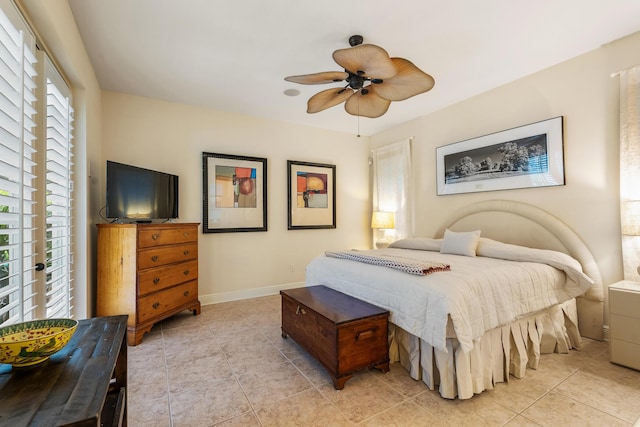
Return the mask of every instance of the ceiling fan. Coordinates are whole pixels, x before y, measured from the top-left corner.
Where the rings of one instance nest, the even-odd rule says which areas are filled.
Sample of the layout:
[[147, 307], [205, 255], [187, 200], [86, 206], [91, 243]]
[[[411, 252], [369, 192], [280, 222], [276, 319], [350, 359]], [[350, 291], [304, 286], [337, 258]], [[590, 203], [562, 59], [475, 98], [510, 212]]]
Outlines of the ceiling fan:
[[350, 48], [340, 49], [333, 52], [333, 58], [336, 63], [344, 68], [344, 72], [332, 71], [285, 77], [286, 81], [304, 84], [322, 84], [345, 81], [345, 86], [321, 91], [309, 99], [307, 105], [307, 113], [316, 113], [344, 102], [346, 111], [352, 115], [373, 118], [379, 117], [386, 113], [392, 101], [401, 101], [432, 89], [435, 83], [433, 77], [422, 71], [408, 60], [401, 58], [391, 58], [383, 48], [372, 44], [362, 44], [364, 38], [360, 35], [353, 35], [349, 39]]

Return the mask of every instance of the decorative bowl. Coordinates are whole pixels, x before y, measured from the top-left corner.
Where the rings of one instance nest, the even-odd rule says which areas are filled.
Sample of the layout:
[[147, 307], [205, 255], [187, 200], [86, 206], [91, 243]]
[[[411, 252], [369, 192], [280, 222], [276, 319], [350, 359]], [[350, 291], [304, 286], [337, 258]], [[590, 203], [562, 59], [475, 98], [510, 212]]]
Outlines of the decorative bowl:
[[46, 361], [53, 354], [60, 350], [67, 344], [77, 328], [78, 321], [70, 319], [45, 319], [41, 320], [29, 321], [0, 328], [0, 363], [10, 364], [15, 367], [23, 367], [35, 365]]

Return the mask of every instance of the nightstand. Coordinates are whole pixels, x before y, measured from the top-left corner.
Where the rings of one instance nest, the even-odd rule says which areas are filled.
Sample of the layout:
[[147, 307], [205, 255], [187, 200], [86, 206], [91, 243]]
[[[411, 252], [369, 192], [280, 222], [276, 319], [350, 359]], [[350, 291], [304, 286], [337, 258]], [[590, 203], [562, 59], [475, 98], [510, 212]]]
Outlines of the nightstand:
[[609, 316], [610, 350], [610, 361], [614, 363], [623, 365], [640, 371], [640, 283], [629, 281], [620, 281], [609, 286]]

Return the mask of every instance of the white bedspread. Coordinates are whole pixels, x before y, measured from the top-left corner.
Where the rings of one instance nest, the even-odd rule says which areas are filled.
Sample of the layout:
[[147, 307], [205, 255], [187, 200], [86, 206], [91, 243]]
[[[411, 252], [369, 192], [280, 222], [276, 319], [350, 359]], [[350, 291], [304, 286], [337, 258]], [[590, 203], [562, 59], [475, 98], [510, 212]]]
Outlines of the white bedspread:
[[[384, 308], [390, 311], [390, 321], [408, 332], [421, 338], [440, 350], [447, 351], [446, 340], [447, 321], [450, 316], [456, 336], [463, 350], [470, 351], [474, 340], [479, 339], [486, 331], [511, 322], [527, 314], [536, 312], [584, 293], [593, 282], [582, 273], [579, 262], [562, 253], [525, 248], [481, 238], [476, 257], [440, 254], [437, 240], [432, 239], [407, 239], [405, 246], [413, 249], [388, 248], [371, 251], [383, 255], [398, 256], [409, 249], [412, 258], [451, 265], [451, 271], [438, 272], [425, 276], [416, 276], [381, 266], [370, 265], [348, 260], [321, 256], [313, 260], [306, 268], [306, 286], [324, 285]], [[403, 246], [402, 242], [396, 242], [395, 246]], [[529, 258], [535, 262], [521, 261]]]

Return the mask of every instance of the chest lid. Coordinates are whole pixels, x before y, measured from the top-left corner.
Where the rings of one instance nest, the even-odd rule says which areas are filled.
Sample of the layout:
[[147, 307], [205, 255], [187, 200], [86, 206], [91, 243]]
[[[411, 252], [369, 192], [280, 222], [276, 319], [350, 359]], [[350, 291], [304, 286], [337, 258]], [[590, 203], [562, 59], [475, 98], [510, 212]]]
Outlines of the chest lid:
[[344, 323], [375, 316], [386, 315], [390, 314], [387, 310], [324, 286], [312, 286], [280, 291], [281, 295], [285, 295], [315, 311], [330, 320], [336, 324]]

